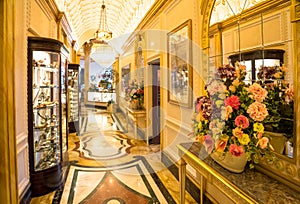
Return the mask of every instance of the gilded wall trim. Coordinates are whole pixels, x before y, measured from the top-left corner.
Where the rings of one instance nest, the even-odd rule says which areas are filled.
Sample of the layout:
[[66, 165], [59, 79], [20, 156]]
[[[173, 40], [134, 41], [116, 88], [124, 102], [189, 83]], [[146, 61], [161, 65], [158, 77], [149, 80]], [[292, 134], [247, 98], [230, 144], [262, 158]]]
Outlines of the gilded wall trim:
[[300, 21], [300, 3], [295, 2], [295, 0], [294, 1], [291, 7], [291, 14], [292, 22], [296, 22]]

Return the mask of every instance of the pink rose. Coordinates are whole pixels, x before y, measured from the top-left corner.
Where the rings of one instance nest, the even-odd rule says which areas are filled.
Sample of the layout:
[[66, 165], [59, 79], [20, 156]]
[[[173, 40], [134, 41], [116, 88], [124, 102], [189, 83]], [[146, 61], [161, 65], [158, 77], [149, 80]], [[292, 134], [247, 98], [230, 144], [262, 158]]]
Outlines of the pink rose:
[[235, 95], [231, 96], [227, 98], [226, 97], [225, 104], [227, 106], [231, 106], [233, 109], [238, 110], [240, 105], [239, 97], [237, 96], [233, 96]]
[[242, 128], [243, 129], [245, 129], [249, 127], [249, 122], [248, 118], [242, 115], [240, 115], [236, 117], [235, 121], [235, 125]]
[[251, 104], [248, 108], [247, 112], [251, 118], [255, 121], [259, 121], [260, 122], [264, 120], [268, 114], [268, 111], [265, 105], [266, 104], [263, 104], [259, 102], [255, 102]]
[[231, 144], [229, 148], [230, 153], [234, 156], [242, 156], [244, 153], [244, 148], [243, 146], [239, 146], [234, 144]]

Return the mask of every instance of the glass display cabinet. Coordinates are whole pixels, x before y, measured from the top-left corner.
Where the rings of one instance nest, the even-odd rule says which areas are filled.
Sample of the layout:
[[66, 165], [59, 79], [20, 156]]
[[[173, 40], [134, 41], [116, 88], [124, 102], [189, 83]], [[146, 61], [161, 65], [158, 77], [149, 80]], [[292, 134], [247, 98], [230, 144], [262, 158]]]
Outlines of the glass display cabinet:
[[79, 64], [69, 64], [68, 67], [68, 121], [69, 133], [72, 133], [77, 132], [78, 135], [79, 133], [79, 83], [78, 79], [79, 75]]
[[30, 37], [28, 39], [28, 133], [30, 172], [31, 190], [33, 196], [38, 196], [46, 194], [54, 190], [62, 184], [62, 172], [61, 168], [62, 154], [62, 148], [61, 99], [61, 74], [60, 70], [61, 66], [61, 51], [62, 43], [56, 40], [46, 38]]

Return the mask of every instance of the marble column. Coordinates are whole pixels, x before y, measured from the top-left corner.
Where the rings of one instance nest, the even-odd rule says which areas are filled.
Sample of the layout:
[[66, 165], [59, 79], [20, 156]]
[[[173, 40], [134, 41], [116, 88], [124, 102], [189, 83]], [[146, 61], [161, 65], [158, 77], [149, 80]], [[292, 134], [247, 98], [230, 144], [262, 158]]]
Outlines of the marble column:
[[85, 104], [87, 104], [88, 98], [88, 93], [87, 92], [89, 88], [89, 80], [90, 60], [90, 56], [93, 44], [94, 43], [86, 43], [83, 45], [84, 55], [84, 100]]

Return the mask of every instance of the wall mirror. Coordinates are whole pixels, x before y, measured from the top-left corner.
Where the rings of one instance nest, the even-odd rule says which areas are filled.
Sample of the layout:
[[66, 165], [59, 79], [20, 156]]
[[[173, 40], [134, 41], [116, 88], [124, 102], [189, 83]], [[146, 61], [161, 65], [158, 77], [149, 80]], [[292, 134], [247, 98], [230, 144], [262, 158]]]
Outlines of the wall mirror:
[[[275, 83], [279, 83], [279, 86], [286, 86], [295, 89], [294, 93], [296, 93], [298, 83], [296, 80], [297, 71], [296, 67], [297, 63], [295, 41], [295, 27], [291, 19], [291, 1], [284, 0], [254, 1], [247, 0], [231, 1], [209, 0], [207, 3], [202, 5], [204, 16], [203, 22], [209, 22], [208, 29], [203, 29], [202, 35], [204, 48], [208, 55], [208, 68], [209, 72], [215, 70], [218, 66], [238, 61], [246, 66], [247, 72], [247, 83], [253, 83], [254, 80], [260, 80], [263, 85], [267, 87], [272, 87]], [[282, 181], [299, 190], [300, 188], [299, 184], [300, 178], [298, 149], [299, 139], [297, 135], [296, 113], [297, 107], [293, 105], [297, 103], [297, 94], [289, 99], [290, 103], [280, 109], [280, 120], [279, 124], [284, 126], [283, 130], [286, 134], [281, 134], [277, 138], [275, 133], [273, 141], [275, 152], [277, 159], [271, 163], [264, 162], [256, 168]], [[278, 132], [276, 129], [270, 127], [267, 131], [270, 134]], [[286, 72], [284, 78], [279, 76], [282, 72]], [[285, 88], [282, 93], [277, 93], [280, 95], [284, 94]]]
[[287, 73], [293, 71], [293, 67], [285, 67], [284, 62], [284, 56], [285, 50], [279, 49], [262, 49], [260, 48], [252, 51], [242, 52], [232, 55], [228, 57], [230, 63], [233, 65], [238, 62], [246, 66], [246, 76], [244, 82], [247, 84], [259, 83], [269, 91], [268, 98], [266, 99], [269, 111], [269, 122], [265, 124], [265, 135], [270, 138], [270, 142], [274, 149], [275, 153], [293, 158], [293, 153], [295, 141], [294, 132], [294, 105], [293, 86], [293, 82], [291, 74]]

